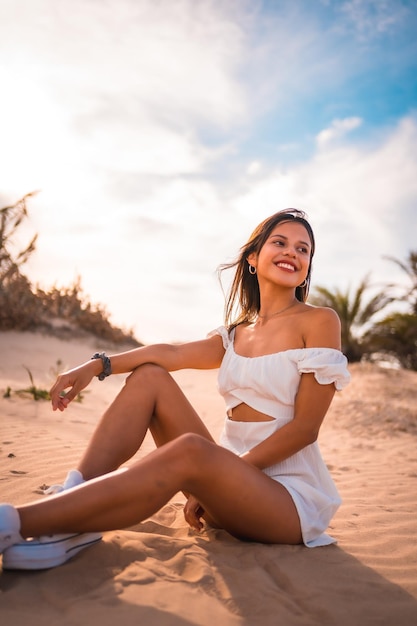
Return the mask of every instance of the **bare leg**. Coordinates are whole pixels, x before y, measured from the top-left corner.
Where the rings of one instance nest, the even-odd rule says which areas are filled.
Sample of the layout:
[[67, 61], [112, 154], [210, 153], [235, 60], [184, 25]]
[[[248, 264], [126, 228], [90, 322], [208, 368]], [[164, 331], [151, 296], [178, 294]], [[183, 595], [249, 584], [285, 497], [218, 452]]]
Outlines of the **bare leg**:
[[78, 468], [86, 481], [115, 470], [133, 456], [140, 447], [148, 429], [152, 432], [156, 445], [159, 446], [187, 432], [191, 432], [212, 440], [211, 435], [175, 381], [163, 368], [151, 363], [138, 368], [129, 375], [122, 390], [104, 414], [96, 429]]
[[96, 479], [76, 488], [45, 500], [18, 508], [21, 521], [21, 532], [24, 537], [58, 533], [97, 531], [124, 528], [147, 518], [161, 508], [176, 493], [181, 490], [193, 493], [211, 517], [221, 526], [237, 537], [270, 543], [283, 543], [296, 544], [301, 542], [300, 523], [293, 501], [283, 486], [230, 452], [210, 442], [204, 437], [189, 434], [181, 436], [156, 450], [127, 470]]

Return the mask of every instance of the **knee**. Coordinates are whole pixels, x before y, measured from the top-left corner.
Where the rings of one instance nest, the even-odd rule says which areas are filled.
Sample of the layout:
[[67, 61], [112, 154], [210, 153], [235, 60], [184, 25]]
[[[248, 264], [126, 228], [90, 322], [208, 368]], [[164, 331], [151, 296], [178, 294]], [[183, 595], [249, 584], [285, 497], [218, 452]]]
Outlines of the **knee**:
[[181, 435], [172, 442], [177, 454], [188, 464], [191, 462], [198, 464], [202, 462], [207, 455], [212, 453], [213, 447], [215, 444], [202, 436], [194, 433], [186, 433]]
[[162, 377], [168, 377], [169, 375], [167, 371], [162, 367], [156, 364], [151, 363], [147, 363], [138, 367], [131, 372], [126, 379], [125, 384], [131, 384], [152, 385], [156, 383], [156, 382], [160, 383]]

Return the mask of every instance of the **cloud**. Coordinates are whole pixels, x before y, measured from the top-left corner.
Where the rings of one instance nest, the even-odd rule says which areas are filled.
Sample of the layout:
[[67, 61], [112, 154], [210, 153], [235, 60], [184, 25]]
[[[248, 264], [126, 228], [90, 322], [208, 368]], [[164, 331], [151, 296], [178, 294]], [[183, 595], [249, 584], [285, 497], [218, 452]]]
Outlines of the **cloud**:
[[352, 24], [360, 38], [367, 38], [377, 36], [393, 30], [403, 24], [409, 14], [409, 10], [406, 5], [400, 0], [351, 0], [341, 3], [340, 10]]
[[[1, 67], [0, 136], [5, 147], [0, 154], [0, 168], [6, 197], [16, 198], [35, 188], [43, 191], [31, 203], [31, 228], [40, 233], [38, 251], [28, 268], [36, 281], [40, 276], [44, 285], [69, 283], [78, 272], [92, 299], [107, 303], [117, 322], [134, 326], [144, 340], [196, 338], [221, 321], [222, 297], [215, 274], [217, 264], [231, 260], [257, 223], [280, 208], [297, 205], [308, 210], [319, 240], [314, 281], [338, 286], [360, 277], [371, 268], [380, 271], [382, 253], [404, 257], [405, 247], [410, 247], [410, 218], [416, 202], [416, 118], [411, 116], [374, 134], [362, 109], [355, 106], [352, 82], [346, 92], [340, 89], [355, 75], [378, 64], [378, 54], [365, 54], [351, 33], [367, 33], [367, 18], [375, 11], [377, 32], [394, 32], [398, 26], [388, 20], [393, 3], [343, 3], [328, 1], [310, 9], [305, 2], [281, 2], [279, 11], [260, 1], [224, 2], [217, 0], [155, 2], [151, 0], [74, 0], [58, 3], [54, 0], [2, 0], [0, 7], [0, 49], [8, 62]], [[404, 51], [400, 48], [388, 55], [391, 70]]]
[[246, 192], [234, 199], [233, 204], [243, 223], [254, 217], [256, 210], [258, 221], [279, 209], [295, 205], [306, 210], [317, 232], [319, 242], [314, 281], [331, 286], [341, 286], [357, 281], [370, 270], [382, 281], [387, 271], [380, 259], [385, 253], [403, 258], [415, 245], [415, 207], [417, 200], [417, 119], [411, 116], [403, 119], [394, 128], [388, 129], [382, 134], [358, 145], [341, 141], [335, 146], [330, 142], [324, 142], [312, 158], [291, 167], [274, 168], [268, 175], [252, 182]]
[[359, 127], [362, 123], [362, 119], [358, 117], [351, 117], [343, 119], [337, 119], [333, 120], [330, 127], [320, 131], [316, 137], [316, 141], [319, 148], [322, 148], [331, 142], [340, 139], [353, 130]]
[[29, 268], [32, 276], [48, 285], [56, 281], [59, 267], [59, 284], [69, 284], [76, 274], [81, 274], [85, 291], [93, 296], [94, 301], [105, 302], [118, 323], [134, 327], [139, 337], [147, 341], [196, 339], [222, 321], [223, 297], [214, 271], [220, 263], [232, 260], [257, 223], [277, 210], [290, 206], [297, 206], [307, 211], [315, 231], [318, 245], [314, 266], [313, 283], [342, 288], [356, 284], [370, 270], [375, 283], [403, 279], [396, 267], [381, 258], [387, 254], [404, 260], [409, 250], [415, 249], [415, 208], [417, 200], [417, 118], [409, 116], [365, 142], [357, 144], [340, 139], [337, 143], [326, 143], [309, 158], [290, 167], [260, 163], [256, 175], [248, 177], [245, 172], [227, 183], [227, 192], [218, 182], [200, 178], [171, 177], [158, 185], [158, 177], [142, 191], [138, 199], [131, 198], [98, 215], [94, 222], [86, 216], [87, 229], [72, 229], [69, 219], [52, 220], [42, 193], [32, 201], [30, 209], [42, 225], [38, 250]]
[[152, 112], [154, 117], [168, 126], [180, 127], [190, 118], [211, 125], [224, 125], [238, 120], [245, 113], [242, 86], [237, 74], [241, 60], [243, 34], [238, 22], [231, 17], [228, 5], [224, 7], [215, 2], [196, 3], [191, 0], [176, 0], [162, 4], [147, 0], [121, 0], [117, 2], [101, 3], [90, 0], [74, 0], [70, 2], [71, 11], [67, 11], [69, 4], [64, 2], [57, 5], [53, 0], [24, 0], [17, 6], [13, 1], [3, 0], [8, 6], [7, 19], [0, 31], [8, 39], [19, 39], [19, 52], [11, 53], [11, 60], [17, 65], [40, 65], [47, 68], [44, 78], [58, 97], [69, 99], [75, 109], [86, 115], [91, 123], [96, 115], [100, 123], [116, 109], [130, 120], [135, 110]]
[[[323, 146], [309, 159], [290, 167], [276, 167], [264, 173], [262, 168], [255, 177], [245, 178], [245, 186], [236, 180], [220, 210], [212, 215], [207, 204], [200, 213], [197, 197], [188, 206], [188, 217], [181, 226], [170, 231], [178, 249], [169, 263], [169, 238], [158, 240], [166, 250], [161, 253], [167, 256], [166, 271], [158, 274], [164, 290], [164, 303], [168, 310], [180, 311], [189, 324], [187, 333], [193, 338], [201, 337], [212, 326], [221, 322], [222, 296], [213, 271], [219, 263], [233, 259], [258, 222], [278, 210], [290, 206], [297, 206], [306, 210], [315, 231], [318, 245], [314, 264], [313, 283], [343, 289], [356, 286], [369, 271], [374, 283], [380, 287], [389, 280], [402, 282], [404, 278], [395, 265], [383, 259], [384, 254], [405, 260], [409, 250], [415, 249], [415, 208], [417, 200], [417, 119], [412, 116], [403, 119], [394, 127], [359, 145], [340, 141], [336, 147], [330, 143]], [[219, 199], [213, 186], [211, 193], [213, 209]], [[185, 183], [183, 199], [189, 194], [191, 190]], [[181, 336], [181, 324], [177, 319], [177, 336]], [[154, 315], [160, 316], [162, 325], [163, 314], [154, 310]], [[209, 184], [202, 194], [210, 191]], [[180, 288], [172, 290], [172, 284]], [[194, 205], [194, 220], [191, 214]], [[177, 277], [172, 283], [172, 274]]]
[[14, 1], [4, 0], [0, 9], [0, 48], [7, 52], [8, 64], [3, 66], [0, 78], [4, 96], [1, 103], [0, 129], [4, 146], [1, 173], [13, 191], [40, 186], [46, 194], [65, 189], [68, 194], [74, 189], [91, 197], [96, 196], [97, 186], [111, 179], [143, 176], [159, 178], [159, 186], [165, 178], [199, 173], [224, 152], [224, 139], [211, 141], [208, 130], [220, 136], [247, 120], [249, 113], [244, 84], [240, 79], [243, 34], [232, 5], [209, 2], [196, 3], [190, 0], [176, 0], [162, 5], [149, 0], [98, 3], [91, 0], [71, 0], [71, 11], [51, 0], [22, 1], [18, 7]]

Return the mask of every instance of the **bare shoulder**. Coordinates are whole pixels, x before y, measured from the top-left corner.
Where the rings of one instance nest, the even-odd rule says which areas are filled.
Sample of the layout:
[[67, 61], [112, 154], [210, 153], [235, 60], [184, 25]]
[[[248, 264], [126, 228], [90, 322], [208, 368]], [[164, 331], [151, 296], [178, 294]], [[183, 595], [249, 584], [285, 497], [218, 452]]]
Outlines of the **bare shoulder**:
[[310, 318], [310, 320], [316, 323], [327, 323], [336, 324], [340, 326], [340, 320], [338, 315], [334, 309], [327, 307], [316, 306], [309, 304], [305, 304], [305, 312]]
[[304, 313], [303, 336], [305, 347], [324, 347], [340, 349], [341, 345], [341, 325], [339, 317], [335, 311], [328, 307], [319, 307], [307, 304], [306, 303]]

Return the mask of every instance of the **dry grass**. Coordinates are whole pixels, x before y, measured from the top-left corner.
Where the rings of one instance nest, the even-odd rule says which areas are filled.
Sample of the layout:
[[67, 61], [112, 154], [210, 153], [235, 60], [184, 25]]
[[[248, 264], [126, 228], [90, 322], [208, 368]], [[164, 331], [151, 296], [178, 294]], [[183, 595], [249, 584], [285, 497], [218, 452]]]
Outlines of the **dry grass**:
[[47, 292], [38, 288], [33, 288], [25, 276], [19, 274], [5, 284], [3, 283], [0, 290], [0, 330], [39, 331], [63, 338], [82, 337], [89, 334], [116, 345], [121, 343], [135, 346], [142, 345], [135, 338], [132, 330], [124, 330], [113, 325], [110, 321], [108, 312], [103, 306], [94, 304], [84, 295], [79, 278], [71, 286], [62, 288], [54, 287]]
[[51, 334], [69, 338], [89, 334], [115, 344], [129, 344], [136, 346], [141, 344], [134, 338], [132, 330], [127, 331], [112, 325], [109, 319], [109, 315], [103, 306], [91, 303], [90, 299], [83, 293], [80, 278], [76, 279], [72, 286], [60, 288], [55, 286], [47, 291], [34, 287], [23, 273], [21, 269], [36, 249], [37, 233], [23, 249], [17, 250], [14, 244], [15, 236], [22, 222], [28, 215], [27, 202], [37, 192], [32, 192], [25, 195], [13, 205], [0, 208], [0, 330], [9, 330], [26, 331], [41, 330]]

